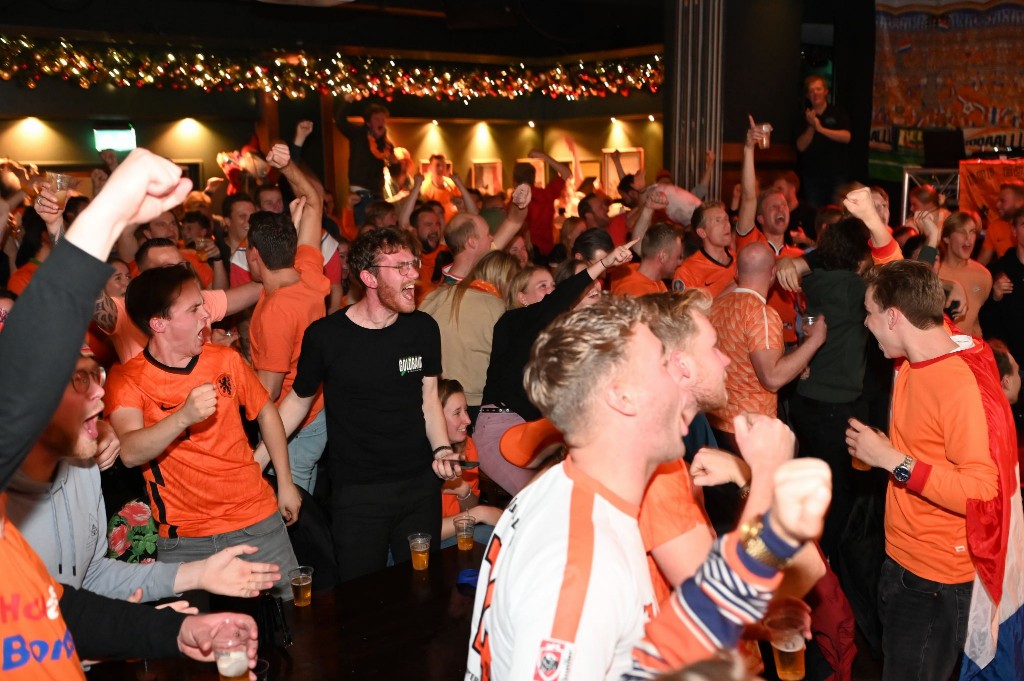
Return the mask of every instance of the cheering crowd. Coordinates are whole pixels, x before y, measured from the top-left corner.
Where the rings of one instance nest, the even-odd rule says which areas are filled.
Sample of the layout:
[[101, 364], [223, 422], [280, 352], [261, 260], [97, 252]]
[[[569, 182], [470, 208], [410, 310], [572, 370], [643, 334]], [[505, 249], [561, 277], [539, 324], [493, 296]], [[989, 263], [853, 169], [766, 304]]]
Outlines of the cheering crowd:
[[[649, 185], [643, 171], [620, 173], [615, 203], [599, 187], [583, 194], [581, 171], [534, 150], [556, 178], [537, 188], [534, 164], [516, 163], [510, 195], [484, 196], [449, 171], [443, 154], [432, 155], [426, 177], [388, 136], [386, 108], [346, 101], [336, 125], [349, 140], [348, 199], [340, 209], [301, 157], [311, 122], [259, 158], [262, 170], [230, 172], [228, 194], [214, 212], [215, 183], [194, 192], [175, 165], [140, 149], [94, 173], [96, 196], [63, 198], [47, 178], [7, 161], [0, 224], [7, 284], [0, 292], [0, 459], [6, 500], [1, 541], [3, 671], [33, 679], [82, 677], [81, 659], [178, 654], [205, 660], [224, 615], [198, 615], [195, 604], [143, 605], [185, 593], [292, 598], [285, 575], [299, 564], [316, 566], [314, 589], [410, 561], [409, 534], [428, 532], [435, 550], [455, 543], [454, 519], [470, 513], [484, 551], [468, 648], [466, 679], [750, 678], [775, 666], [757, 645], [773, 612], [796, 612], [807, 643], [806, 678], [850, 678], [856, 628], [887, 679], [1018, 678], [1024, 529], [1018, 470], [1019, 365], [1024, 348], [1024, 182], [1003, 185], [996, 220], [946, 209], [930, 187], [910, 196], [913, 218], [892, 229], [886, 192], [847, 181], [842, 160], [851, 135], [822, 78], [811, 77], [799, 172], [761, 179], [754, 160], [771, 128], [749, 121], [738, 189], [731, 206], [677, 186], [665, 170]], [[127, 563], [121, 517], [156, 529]], [[228, 620], [250, 634], [253, 667], [257, 626], [244, 614]]]

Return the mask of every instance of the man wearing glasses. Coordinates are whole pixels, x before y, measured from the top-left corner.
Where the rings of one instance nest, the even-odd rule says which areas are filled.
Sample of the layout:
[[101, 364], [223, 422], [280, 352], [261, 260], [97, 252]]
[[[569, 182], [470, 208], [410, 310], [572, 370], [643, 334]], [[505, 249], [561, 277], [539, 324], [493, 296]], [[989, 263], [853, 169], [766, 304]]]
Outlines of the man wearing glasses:
[[333, 483], [331, 507], [334, 548], [342, 579], [347, 580], [385, 567], [389, 548], [396, 562], [411, 560], [407, 535], [426, 531], [434, 537], [433, 549], [439, 545], [441, 518], [440, 478], [452, 478], [459, 470], [443, 459], [453, 456], [437, 391], [437, 378], [442, 372], [440, 335], [437, 324], [429, 315], [415, 310], [415, 287], [419, 264], [405, 235], [389, 228], [363, 233], [352, 246], [349, 262], [366, 294], [360, 301], [310, 325], [304, 335], [292, 391], [279, 406], [288, 433], [302, 421], [322, 384], [327, 419], [329, 471]]
[[275, 565], [240, 560], [238, 555], [256, 553], [256, 547], [242, 544], [224, 549], [209, 558], [183, 563], [131, 564], [108, 558], [104, 527], [106, 519], [99, 470], [112, 464], [119, 450], [118, 440], [109, 433], [109, 426], [100, 421], [106, 374], [87, 345], [83, 345], [77, 367], [50, 422], [9, 485], [7, 514], [42, 559], [52, 577], [62, 583], [120, 600], [138, 595], [144, 601], [158, 600], [198, 588], [223, 595], [256, 597], [261, 589], [271, 588], [280, 575]]

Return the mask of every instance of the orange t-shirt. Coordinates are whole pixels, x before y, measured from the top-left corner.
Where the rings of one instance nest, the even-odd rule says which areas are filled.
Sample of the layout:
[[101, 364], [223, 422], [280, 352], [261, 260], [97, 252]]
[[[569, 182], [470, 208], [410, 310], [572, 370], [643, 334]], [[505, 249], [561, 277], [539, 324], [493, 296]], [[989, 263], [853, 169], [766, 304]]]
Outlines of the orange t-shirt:
[[[796, 301], [793, 294], [774, 283], [769, 292], [768, 303], [778, 314], [783, 324], [783, 337], [785, 342], [789, 344], [795, 344], [798, 339], [796, 333]], [[803, 251], [798, 248], [784, 245], [780, 248], [776, 248], [766, 237], [760, 229], [755, 227], [745, 236], [736, 235], [736, 244], [737, 254], [745, 246], [751, 243], [760, 242], [766, 243], [775, 251], [777, 259], [785, 257], [794, 258], [803, 256]]]
[[8, 290], [20, 296], [23, 292], [38, 269], [41, 263], [33, 259], [20, 267], [10, 276], [7, 285]]
[[986, 230], [983, 246], [994, 251], [994, 258], [1002, 257], [1010, 248], [1016, 245], [1013, 226], [1007, 221], [1000, 219], [996, 219], [989, 223]]
[[190, 263], [200, 282], [203, 289], [207, 289], [212, 286], [214, 273], [211, 266], [206, 261], [200, 261], [197, 252], [193, 249], [181, 248], [179, 251], [184, 259]]
[[[189, 262], [201, 284], [201, 288], [207, 289], [213, 284], [213, 271], [210, 265], [199, 260], [197, 253], [194, 249], [179, 247], [179, 252], [183, 259]], [[138, 266], [134, 260], [128, 262], [129, 273], [133, 278], [137, 277], [140, 273]]]
[[706, 526], [711, 536], [715, 533], [703, 507], [701, 490], [694, 487], [685, 460], [679, 459], [658, 466], [648, 484], [639, 512], [638, 523], [645, 550], [657, 602], [661, 603], [669, 596], [676, 585], [670, 584], [661, 573], [651, 555], [652, 550], [702, 525]]
[[627, 296], [640, 296], [648, 294], [666, 292], [667, 288], [661, 280], [656, 281], [649, 278], [637, 270], [635, 270], [628, 275], [613, 282], [611, 293], [614, 295]]
[[124, 407], [142, 411], [144, 427], [150, 427], [181, 408], [193, 388], [212, 383], [218, 392], [217, 408], [213, 416], [184, 430], [165, 451], [143, 467], [153, 515], [162, 537], [199, 537], [235, 531], [264, 520], [278, 510], [277, 502], [256, 461], [243, 429], [239, 409], [244, 406], [247, 419], [255, 419], [270, 397], [254, 372], [236, 350], [208, 343], [186, 368], [171, 368], [161, 365], [146, 352], [124, 364], [113, 368], [107, 383], [105, 403], [108, 415]]
[[763, 414], [773, 418], [777, 416], [777, 394], [767, 389], [759, 382], [749, 354], [758, 350], [784, 349], [783, 326], [778, 314], [757, 292], [743, 288], [737, 288], [715, 299], [712, 305], [709, 317], [718, 334], [719, 349], [732, 360], [726, 370], [725, 382], [728, 394], [728, 402], [723, 408], [707, 414], [712, 427], [728, 432], [734, 432], [733, 418], [742, 413]]
[[445, 213], [445, 223], [449, 222], [459, 211], [453, 203], [453, 197], [460, 197], [461, 193], [455, 184], [454, 181], [447, 177], [442, 177], [443, 187], [437, 187], [433, 182], [431, 178], [424, 179], [420, 189], [420, 196], [423, 201], [438, 201], [442, 206]]
[[51, 577], [42, 561], [13, 524], [8, 521], [5, 513], [6, 495], [0, 495], [0, 635], [3, 651], [0, 661], [0, 677], [17, 681], [64, 681], [68, 679], [84, 680], [85, 676], [78, 658], [74, 642], [59, 609], [59, 601], [63, 594], [62, 586]]
[[973, 580], [975, 569], [968, 548], [966, 519], [967, 498], [989, 500], [998, 494], [998, 473], [991, 453], [986, 410], [977, 378], [962, 357], [962, 353], [989, 352], [985, 346], [978, 346], [919, 363], [901, 362], [894, 381], [890, 435], [892, 446], [931, 467], [925, 476], [925, 467], [916, 465], [907, 486], [889, 481], [885, 511], [886, 552], [893, 560], [920, 577], [948, 584], [967, 582]]
[[[442, 517], [449, 517], [458, 515], [462, 512], [455, 494], [442, 494]], [[463, 469], [462, 474], [462, 479], [470, 486], [472, 494], [478, 496], [479, 494], [479, 474], [478, 469]], [[461, 457], [467, 461], [479, 461], [477, 449], [474, 442], [471, 437], [467, 437], [465, 450]]]
[[430, 253], [421, 253], [419, 256], [421, 263], [419, 270], [419, 280], [425, 283], [429, 283], [433, 277], [437, 260], [441, 253], [450, 251], [445, 244], [441, 244]]
[[[280, 395], [276, 402], [278, 406], [290, 390], [294, 380], [304, 332], [311, 323], [326, 316], [324, 297], [330, 293], [330, 282], [323, 273], [323, 257], [318, 249], [308, 246], [299, 246], [296, 252], [295, 269], [300, 273], [300, 280], [292, 285], [280, 288], [268, 295], [262, 293], [254, 309], [250, 327], [251, 356], [253, 369], [285, 373]], [[317, 391], [308, 415], [299, 428], [312, 422], [323, 408], [322, 388]]]
[[[112, 297], [111, 299], [117, 309], [117, 319], [114, 330], [110, 333], [110, 338], [121, 362], [126, 363], [131, 359], [140, 354], [148, 342], [148, 337], [131, 320], [126, 310], [124, 297]], [[223, 319], [227, 310], [227, 297], [224, 291], [217, 290], [201, 291], [206, 311], [210, 314], [210, 322], [214, 323]]]
[[674, 273], [673, 280], [673, 290], [681, 290], [692, 288], [704, 288], [713, 298], [717, 298], [728, 286], [734, 282], [736, 273], [736, 259], [727, 251], [729, 258], [728, 264], [719, 263], [702, 249], [684, 260]]

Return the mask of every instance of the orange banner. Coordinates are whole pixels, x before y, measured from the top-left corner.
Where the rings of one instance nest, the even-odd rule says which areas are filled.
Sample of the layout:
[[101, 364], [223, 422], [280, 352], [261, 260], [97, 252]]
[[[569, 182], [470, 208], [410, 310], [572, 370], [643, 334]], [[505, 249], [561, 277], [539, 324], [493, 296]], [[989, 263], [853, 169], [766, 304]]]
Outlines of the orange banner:
[[966, 160], [960, 162], [959, 173], [960, 184], [959, 195], [960, 209], [966, 211], [976, 211], [993, 217], [998, 215], [996, 203], [999, 197], [1000, 185], [1010, 179], [1024, 179], [1024, 159], [1019, 160]]

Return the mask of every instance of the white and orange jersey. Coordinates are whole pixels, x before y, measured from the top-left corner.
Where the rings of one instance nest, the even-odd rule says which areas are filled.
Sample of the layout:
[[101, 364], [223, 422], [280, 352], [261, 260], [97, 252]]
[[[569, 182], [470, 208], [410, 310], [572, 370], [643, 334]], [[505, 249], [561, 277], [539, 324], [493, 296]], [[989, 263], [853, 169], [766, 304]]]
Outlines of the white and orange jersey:
[[566, 460], [529, 485], [514, 499], [497, 524], [489, 544], [479, 577], [465, 680], [470, 681], [502, 681], [506, 679], [539, 679], [549, 681], [617, 679], [632, 668], [632, 647], [643, 638], [645, 624], [657, 611], [637, 518], [639, 507], [626, 502]]

